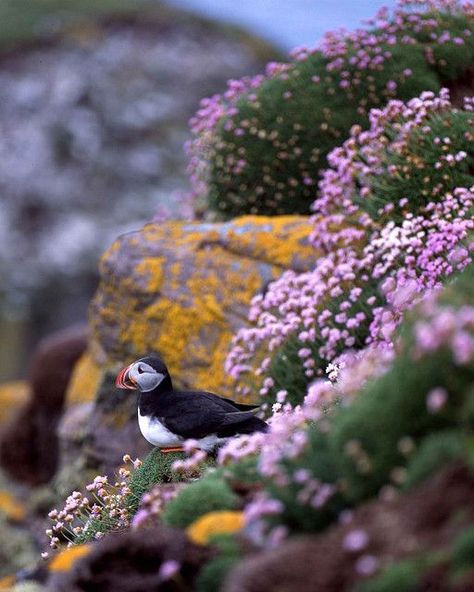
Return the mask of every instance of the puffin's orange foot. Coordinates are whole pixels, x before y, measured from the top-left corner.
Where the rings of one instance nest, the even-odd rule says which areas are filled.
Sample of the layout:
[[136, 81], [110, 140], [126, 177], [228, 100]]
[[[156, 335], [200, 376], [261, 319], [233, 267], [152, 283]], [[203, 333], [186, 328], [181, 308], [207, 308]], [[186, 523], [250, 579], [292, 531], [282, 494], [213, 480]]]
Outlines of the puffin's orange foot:
[[180, 452], [184, 452], [184, 448], [182, 447], [172, 447], [168, 448], [162, 448], [159, 450], [163, 453]]

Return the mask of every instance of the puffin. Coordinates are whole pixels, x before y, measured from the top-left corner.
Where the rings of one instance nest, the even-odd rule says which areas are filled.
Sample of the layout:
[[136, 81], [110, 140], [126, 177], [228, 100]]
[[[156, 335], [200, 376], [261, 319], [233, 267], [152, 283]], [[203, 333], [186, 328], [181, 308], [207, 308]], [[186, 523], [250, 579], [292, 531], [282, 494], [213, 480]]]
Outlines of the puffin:
[[199, 448], [207, 452], [212, 452], [231, 438], [237, 435], [268, 431], [268, 424], [255, 416], [259, 406], [242, 404], [206, 391], [183, 391], [174, 389], [169, 371], [161, 358], [156, 355], [148, 355], [123, 368], [117, 376], [115, 386], [121, 389], [138, 390], [138, 421], [140, 430], [145, 439], [154, 446], [160, 448], [162, 452], [174, 452], [183, 451], [183, 442], [188, 439], [195, 439]]

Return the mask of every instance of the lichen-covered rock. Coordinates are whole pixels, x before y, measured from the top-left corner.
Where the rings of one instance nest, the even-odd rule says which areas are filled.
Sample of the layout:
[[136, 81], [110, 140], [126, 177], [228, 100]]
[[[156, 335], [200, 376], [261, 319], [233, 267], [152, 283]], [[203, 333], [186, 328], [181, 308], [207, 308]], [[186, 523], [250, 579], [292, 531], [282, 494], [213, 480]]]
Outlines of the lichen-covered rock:
[[25, 404], [29, 396], [29, 387], [27, 381], [14, 381], [1, 384], [0, 387], [0, 427], [9, 424], [14, 418], [19, 409]]
[[89, 353], [85, 353], [76, 364], [70, 379], [66, 395], [66, 403], [67, 407], [89, 402], [93, 400], [103, 378], [103, 373], [101, 368], [92, 358]]
[[0, 515], [0, 577], [4, 577], [12, 574], [29, 564], [33, 564], [38, 559], [38, 551], [35, 547], [30, 533], [15, 526], [10, 525], [5, 517]]
[[247, 216], [222, 224], [170, 222], [149, 224], [140, 230], [121, 236], [104, 255], [101, 264], [101, 284], [91, 306], [92, 342], [91, 351], [94, 361], [107, 366], [132, 360], [153, 351], [159, 352], [164, 358], [177, 385], [199, 387], [232, 396], [231, 380], [224, 372], [224, 362], [232, 336], [246, 322], [248, 306], [253, 295], [260, 292], [287, 268], [301, 272], [312, 268], [317, 254], [307, 241], [310, 228], [307, 218], [287, 216], [269, 218]]
[[74, 365], [83, 353], [87, 342], [87, 328], [81, 325], [68, 328], [50, 335], [41, 341], [34, 353], [28, 371], [28, 381], [30, 388], [30, 398], [14, 419], [2, 432], [0, 443], [0, 461], [2, 466], [18, 480], [34, 484], [46, 482], [55, 472], [58, 455], [58, 440], [56, 434], [56, 428], [63, 409], [66, 390]]

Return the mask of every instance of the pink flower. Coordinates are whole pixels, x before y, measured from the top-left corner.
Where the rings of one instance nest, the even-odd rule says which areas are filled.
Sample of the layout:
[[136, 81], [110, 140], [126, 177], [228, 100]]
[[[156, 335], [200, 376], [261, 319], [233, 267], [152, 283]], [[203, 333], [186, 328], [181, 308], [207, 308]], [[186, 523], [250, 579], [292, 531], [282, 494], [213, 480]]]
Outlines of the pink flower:
[[427, 408], [429, 412], [435, 414], [439, 412], [445, 406], [448, 399], [448, 395], [447, 390], [441, 387], [437, 387], [429, 392], [427, 396], [426, 401]]
[[161, 581], [166, 581], [171, 579], [179, 572], [180, 568], [180, 563], [175, 560], [166, 560], [160, 566], [158, 574]]
[[368, 534], [363, 529], [351, 530], [353, 531], [348, 532], [343, 541], [343, 547], [345, 551], [352, 552], [357, 552], [362, 550], [367, 547], [369, 540]]
[[373, 555], [364, 555], [357, 559], [355, 565], [355, 569], [358, 574], [362, 576], [370, 576], [374, 574], [377, 570], [379, 566], [379, 560]]

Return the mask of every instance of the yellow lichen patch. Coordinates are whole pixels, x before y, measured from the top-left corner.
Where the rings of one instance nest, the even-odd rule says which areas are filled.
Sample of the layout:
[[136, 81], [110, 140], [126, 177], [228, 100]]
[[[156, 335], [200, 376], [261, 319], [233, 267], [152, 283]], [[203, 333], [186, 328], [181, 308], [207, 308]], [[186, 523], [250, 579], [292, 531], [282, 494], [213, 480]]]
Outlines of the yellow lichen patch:
[[10, 575], [2, 578], [0, 578], [0, 590], [11, 590], [13, 586], [14, 586], [16, 581], [16, 577], [14, 575]]
[[19, 500], [13, 496], [10, 492], [4, 490], [0, 490], [0, 513], [10, 520], [17, 522], [21, 522], [25, 517], [26, 513], [26, 509], [24, 504]]
[[221, 534], [227, 534], [236, 532], [242, 529], [244, 524], [243, 512], [235, 511], [215, 511], [203, 515], [190, 525], [186, 530], [187, 535], [189, 539], [198, 544], [204, 545], [208, 543], [213, 536]]
[[306, 271], [312, 268], [317, 255], [308, 242], [311, 226], [308, 218], [299, 216], [264, 217], [246, 216], [229, 222], [217, 223], [171, 221], [163, 224], [150, 223], [135, 233], [122, 236], [104, 256], [101, 263], [102, 282], [91, 306], [92, 348], [106, 355], [106, 365], [129, 361], [153, 352], [159, 353], [165, 360], [178, 387], [207, 389], [229, 397], [235, 396], [233, 380], [225, 374], [224, 363], [230, 347], [232, 338], [240, 327], [245, 326], [251, 299], [286, 269]]
[[147, 283], [147, 290], [151, 292], [156, 292], [160, 290], [163, 280], [163, 275], [164, 257], [146, 257], [135, 268], [138, 274], [145, 276]]
[[28, 383], [25, 381], [16, 381], [5, 383], [0, 385], [0, 425], [8, 423], [12, 420], [15, 415], [17, 410], [23, 406], [27, 401], [30, 393]]
[[88, 555], [92, 550], [90, 544], [83, 544], [81, 545], [73, 546], [58, 553], [50, 562], [48, 568], [52, 572], [56, 572], [69, 571], [78, 560]]
[[67, 406], [92, 401], [94, 397], [102, 379], [102, 369], [95, 363], [90, 354], [86, 352], [75, 365], [72, 376], [69, 382], [66, 397], [66, 402]]
[[[250, 251], [251, 257], [285, 268], [291, 268], [295, 262], [296, 257], [307, 260], [315, 259], [315, 251], [308, 241], [312, 228], [307, 217], [287, 216], [266, 217], [262, 216], [243, 216], [233, 220], [232, 227], [228, 234], [230, 241], [231, 250]], [[240, 232], [247, 227], [255, 228], [254, 232]]]

